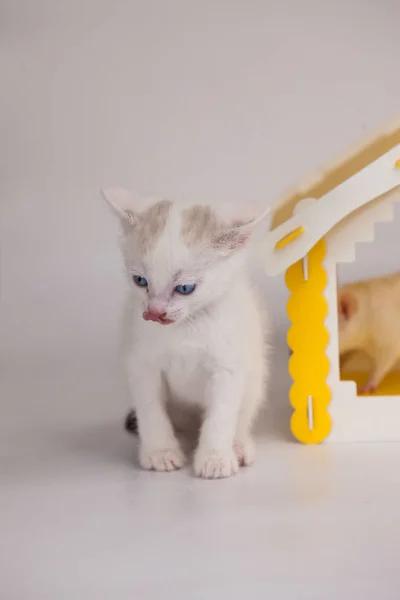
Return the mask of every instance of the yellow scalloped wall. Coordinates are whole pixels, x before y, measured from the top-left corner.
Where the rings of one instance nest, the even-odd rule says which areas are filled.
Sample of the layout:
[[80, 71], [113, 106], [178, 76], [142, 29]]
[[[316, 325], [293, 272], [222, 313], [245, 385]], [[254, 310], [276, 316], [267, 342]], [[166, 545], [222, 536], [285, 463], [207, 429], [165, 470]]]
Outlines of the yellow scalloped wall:
[[[332, 423], [327, 409], [331, 398], [331, 393], [326, 381], [331, 366], [325, 352], [329, 339], [329, 333], [324, 323], [328, 310], [328, 304], [323, 294], [327, 283], [327, 274], [323, 264], [326, 253], [326, 244], [322, 238], [307, 255], [308, 267], [308, 277], [305, 281], [303, 270], [303, 261], [298, 261], [287, 270], [285, 280], [291, 294], [287, 306], [287, 313], [291, 323], [287, 337], [288, 344], [293, 352], [289, 361], [289, 372], [293, 380], [289, 397], [294, 410], [291, 420], [291, 429], [295, 438], [304, 444], [314, 444], [322, 442], [330, 433]], [[308, 399], [310, 395], [312, 399], [313, 417], [313, 429], [309, 428], [308, 413]]]

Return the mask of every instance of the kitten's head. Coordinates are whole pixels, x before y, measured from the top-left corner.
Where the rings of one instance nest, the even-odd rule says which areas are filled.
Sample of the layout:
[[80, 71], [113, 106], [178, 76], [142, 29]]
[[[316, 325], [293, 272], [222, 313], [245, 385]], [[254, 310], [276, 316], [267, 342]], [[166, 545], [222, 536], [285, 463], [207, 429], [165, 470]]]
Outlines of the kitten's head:
[[113, 188], [103, 191], [104, 196], [122, 223], [122, 248], [127, 273], [135, 299], [144, 319], [157, 322], [164, 325], [193, 318], [229, 290], [236, 273], [239, 278], [245, 250], [268, 211], [261, 212], [248, 211], [248, 216], [236, 216], [229, 218], [227, 207], [222, 207], [219, 215], [208, 205], [182, 205], [165, 200], [139, 198], [125, 189]]

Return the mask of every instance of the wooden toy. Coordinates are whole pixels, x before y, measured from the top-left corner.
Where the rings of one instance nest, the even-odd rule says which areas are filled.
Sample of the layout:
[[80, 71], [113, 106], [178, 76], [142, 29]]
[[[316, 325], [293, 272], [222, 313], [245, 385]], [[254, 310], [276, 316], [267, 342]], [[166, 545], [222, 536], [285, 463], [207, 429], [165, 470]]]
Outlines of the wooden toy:
[[263, 257], [268, 275], [274, 275], [286, 271], [286, 283], [290, 293], [287, 310], [291, 323], [288, 333], [288, 343], [292, 351], [288, 365], [293, 382], [290, 391], [290, 401], [294, 410], [291, 421], [292, 434], [300, 441], [307, 444], [329, 441], [369, 441], [400, 440], [400, 374], [391, 374], [390, 386], [398, 391], [398, 395], [387, 395], [379, 389], [374, 395], [358, 396], [356, 382], [341, 380], [339, 365], [337, 297], [337, 264], [355, 261], [355, 243], [373, 241], [375, 222], [393, 220], [393, 203], [400, 198], [400, 119], [384, 127], [375, 135], [365, 140], [287, 193], [276, 204], [272, 214], [271, 230], [263, 247]]

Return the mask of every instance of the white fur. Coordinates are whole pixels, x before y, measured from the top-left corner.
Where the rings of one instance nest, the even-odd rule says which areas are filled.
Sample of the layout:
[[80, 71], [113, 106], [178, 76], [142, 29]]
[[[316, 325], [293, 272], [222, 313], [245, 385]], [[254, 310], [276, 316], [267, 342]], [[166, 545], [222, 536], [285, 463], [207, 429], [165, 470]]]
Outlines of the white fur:
[[[172, 402], [202, 408], [203, 420], [198, 445], [194, 458], [194, 474], [206, 478], [229, 477], [237, 472], [240, 465], [250, 465], [254, 458], [254, 445], [251, 432], [252, 424], [265, 395], [267, 371], [265, 336], [266, 323], [248, 275], [245, 246], [221, 253], [205, 242], [201, 247], [187, 248], [181, 236], [181, 206], [173, 204], [166, 228], [153, 247], [142, 257], [138, 250], [135, 228], [124, 227], [122, 246], [131, 291], [128, 301], [128, 317], [125, 321], [125, 358], [132, 399], [138, 418], [140, 438], [140, 463], [143, 468], [168, 471], [180, 468], [185, 460], [166, 409], [167, 403]], [[177, 320], [167, 326], [144, 320], [141, 313], [155, 304], [166, 311], [168, 317]], [[136, 209], [134, 198], [130, 207], [125, 194], [111, 197], [106, 196], [115, 209], [119, 197], [124, 197], [124, 205], [117, 210], [121, 215], [126, 209], [130, 220]], [[197, 283], [197, 289], [189, 296], [172, 295], [172, 288], [179, 283]], [[132, 284], [132, 274], [140, 274], [149, 281], [149, 291]], [[173, 279], [178, 271], [180, 280]], [[252, 222], [245, 227], [252, 228]]]

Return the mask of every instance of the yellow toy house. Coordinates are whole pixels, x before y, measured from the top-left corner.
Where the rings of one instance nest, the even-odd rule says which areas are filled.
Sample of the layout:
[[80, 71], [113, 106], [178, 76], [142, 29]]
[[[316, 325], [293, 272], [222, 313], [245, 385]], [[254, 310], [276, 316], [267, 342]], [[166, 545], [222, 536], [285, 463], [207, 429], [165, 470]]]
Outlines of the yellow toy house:
[[337, 299], [337, 264], [355, 261], [355, 243], [373, 241], [375, 222], [393, 220], [393, 204], [400, 196], [400, 120], [382, 129], [377, 134], [362, 142], [281, 198], [273, 210], [271, 229], [264, 248], [264, 257], [267, 273], [273, 275], [286, 271], [286, 283], [290, 293], [287, 310], [291, 324], [288, 334], [288, 343], [292, 351], [289, 368], [293, 383], [290, 390], [290, 401], [293, 408], [291, 427], [293, 435], [301, 442], [309, 444], [325, 441], [381, 441], [400, 440], [400, 380], [397, 395], [385, 395], [385, 389], [379, 388], [374, 395], [358, 397], [356, 382], [341, 380], [339, 364]]

